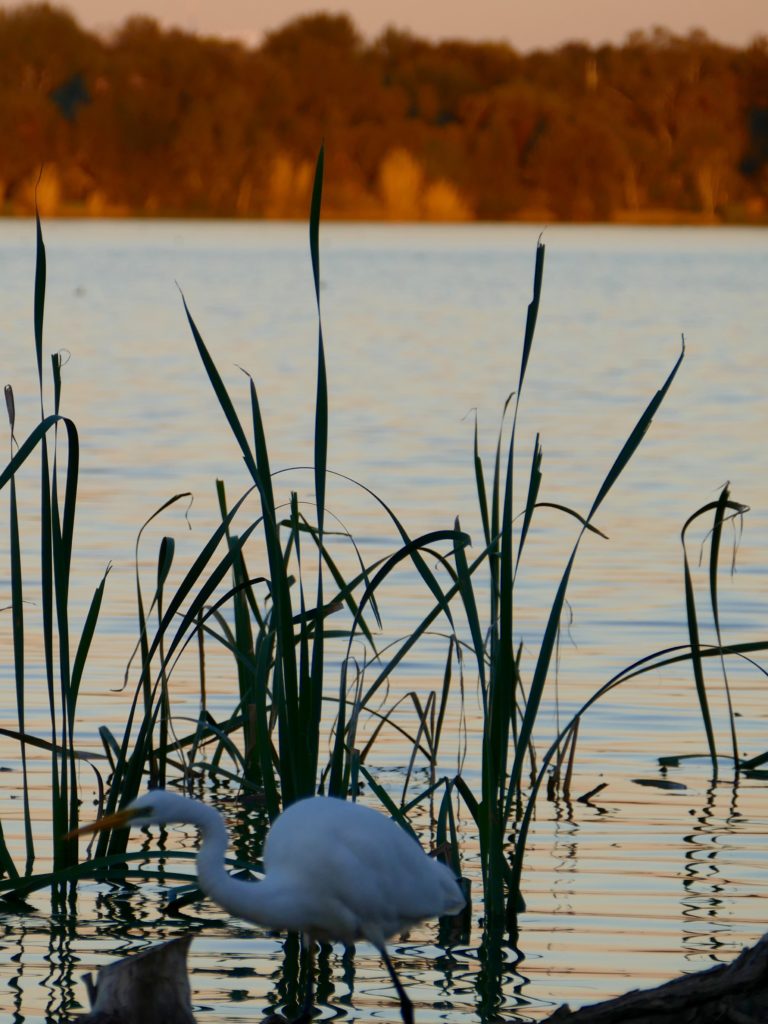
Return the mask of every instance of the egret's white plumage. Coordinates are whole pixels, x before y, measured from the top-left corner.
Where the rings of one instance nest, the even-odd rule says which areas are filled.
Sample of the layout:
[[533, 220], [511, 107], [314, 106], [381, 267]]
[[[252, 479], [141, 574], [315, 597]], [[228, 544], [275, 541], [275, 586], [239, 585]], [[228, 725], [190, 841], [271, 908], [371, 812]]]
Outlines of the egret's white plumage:
[[398, 992], [405, 1024], [412, 1022], [412, 1007], [395, 973], [385, 947], [386, 940], [424, 919], [461, 912], [466, 901], [450, 868], [426, 855], [419, 845], [393, 821], [369, 807], [329, 797], [311, 797], [293, 803], [274, 821], [263, 850], [264, 878], [254, 883], [232, 877], [226, 870], [224, 858], [229, 838], [222, 816], [211, 806], [161, 789], [140, 797], [118, 814], [103, 818], [79, 831], [92, 831], [110, 827], [181, 823], [197, 826], [202, 840], [197, 857], [198, 886], [210, 899], [234, 916], [272, 929], [301, 932], [305, 942], [338, 941], [348, 945], [362, 938], [370, 942], [380, 951]]

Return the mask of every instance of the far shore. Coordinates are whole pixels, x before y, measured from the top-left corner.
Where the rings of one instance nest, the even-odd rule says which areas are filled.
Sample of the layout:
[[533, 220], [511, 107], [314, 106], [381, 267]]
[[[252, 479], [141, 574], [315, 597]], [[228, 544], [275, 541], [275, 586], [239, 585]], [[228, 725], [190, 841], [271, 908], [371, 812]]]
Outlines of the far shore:
[[[391, 217], [375, 214], [370, 208], [360, 212], [323, 209], [323, 222], [353, 223], [362, 222], [370, 223], [447, 224], [473, 223], [596, 224], [611, 224], [629, 226], [768, 226], [768, 208], [754, 204], [750, 207], [737, 207], [711, 213], [660, 208], [651, 208], [639, 210], [617, 210], [607, 218], [560, 218], [550, 209], [533, 207], [520, 210], [516, 216], [497, 221], [471, 217]], [[119, 205], [99, 204], [98, 209], [83, 203], [71, 204], [64, 203], [54, 206], [42, 204], [37, 208], [40, 216], [47, 219], [117, 220], [121, 219], [158, 220], [276, 221], [306, 222], [306, 216], [218, 216], [181, 209], [171, 210], [132, 210]], [[32, 217], [35, 213], [34, 206], [25, 205], [0, 207], [0, 217], [7, 219]]]

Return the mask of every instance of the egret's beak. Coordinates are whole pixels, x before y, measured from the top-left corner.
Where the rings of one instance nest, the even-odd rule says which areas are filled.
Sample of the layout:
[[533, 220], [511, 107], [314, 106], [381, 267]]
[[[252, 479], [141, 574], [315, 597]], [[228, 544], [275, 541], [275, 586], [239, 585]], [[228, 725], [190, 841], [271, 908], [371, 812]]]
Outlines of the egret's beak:
[[125, 809], [113, 814], [104, 816], [91, 823], [71, 831], [62, 837], [65, 841], [83, 834], [98, 832], [107, 829], [113, 829], [129, 827], [133, 819], [141, 814], [146, 814], [146, 808], [142, 811], [134, 809]]

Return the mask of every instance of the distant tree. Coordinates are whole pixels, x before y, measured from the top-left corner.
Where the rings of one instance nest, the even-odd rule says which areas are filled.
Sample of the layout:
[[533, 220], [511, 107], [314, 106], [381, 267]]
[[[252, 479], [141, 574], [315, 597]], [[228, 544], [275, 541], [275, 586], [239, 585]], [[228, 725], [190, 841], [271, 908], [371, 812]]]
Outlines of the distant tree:
[[532, 191], [537, 192], [536, 182], [526, 182], [524, 174], [531, 152], [552, 115], [553, 99], [548, 93], [542, 94], [522, 79], [464, 99], [460, 115], [466, 150], [467, 176], [465, 186], [471, 194], [477, 214], [485, 219], [507, 219], [531, 202]]
[[536, 217], [575, 219], [657, 216], [768, 217], [768, 42], [759, 39], [745, 51], [723, 46], [696, 32], [682, 38], [662, 29], [632, 34], [623, 45], [594, 48], [578, 42], [521, 55], [505, 44], [433, 43], [391, 28], [368, 44], [346, 15], [316, 14], [292, 20], [254, 47], [162, 28], [151, 17], [133, 17], [107, 40], [83, 31], [70, 14], [43, 3], [0, 12], [0, 198], [8, 210], [29, 211], [41, 165], [48, 167], [44, 198], [49, 210], [293, 217], [306, 215], [310, 173], [321, 139], [327, 143], [325, 209], [328, 216], [450, 219]]
[[83, 85], [99, 68], [101, 47], [97, 40], [83, 31], [70, 14], [44, 3], [0, 11], [0, 130], [4, 143], [0, 150], [0, 178], [5, 196], [27, 211], [33, 203], [34, 185], [44, 164], [58, 164], [58, 170], [49, 176], [58, 180], [56, 195], [60, 195], [65, 179], [72, 171], [73, 157], [78, 148], [78, 128], [75, 117], [66, 117], [55, 97], [58, 91], [77, 76]]
[[743, 56], [740, 80], [741, 104], [745, 111], [747, 129], [745, 147], [738, 167], [753, 190], [753, 206], [757, 212], [765, 212], [768, 207], [768, 35], [754, 40], [752, 45]]
[[575, 111], [564, 109], [554, 112], [539, 134], [526, 162], [526, 181], [543, 190], [547, 208], [553, 211], [557, 218], [567, 220], [611, 220], [618, 209], [626, 207], [626, 187], [630, 164], [629, 156], [621, 140], [601, 118], [594, 107]]

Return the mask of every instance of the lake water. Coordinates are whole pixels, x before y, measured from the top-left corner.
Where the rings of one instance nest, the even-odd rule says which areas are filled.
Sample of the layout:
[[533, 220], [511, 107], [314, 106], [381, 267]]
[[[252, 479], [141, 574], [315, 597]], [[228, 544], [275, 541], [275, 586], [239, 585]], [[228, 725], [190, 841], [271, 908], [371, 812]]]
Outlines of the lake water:
[[[585, 538], [569, 590], [571, 621], [536, 738], [544, 749], [560, 720], [617, 670], [654, 650], [686, 642], [680, 528], [730, 480], [734, 499], [749, 504], [734, 573], [719, 580], [725, 640], [765, 638], [768, 519], [766, 364], [768, 360], [768, 232], [736, 229], [549, 227], [541, 309], [518, 426], [521, 503], [535, 435], [544, 447], [542, 498], [585, 513], [625, 438], [686, 343], [686, 359], [648, 435], [595, 519], [610, 539]], [[247, 422], [247, 369], [257, 382], [274, 469], [311, 464], [317, 333], [306, 227], [286, 224], [59, 221], [44, 225], [48, 256], [46, 350], [68, 350], [62, 410], [77, 422], [82, 448], [72, 610], [78, 622], [107, 563], [112, 563], [99, 633], [83, 684], [79, 744], [99, 750], [98, 726], [121, 728], [128, 700], [119, 690], [136, 635], [133, 547], [140, 524], [173, 493], [192, 491], [195, 503], [168, 512], [145, 532], [140, 558], [149, 591], [160, 537], [176, 537], [179, 567], [191, 559], [217, 521], [214, 480], [222, 477], [232, 502], [250, 482], [196, 353], [176, 283]], [[764, 931], [768, 819], [764, 781], [712, 782], [703, 758], [659, 774], [657, 757], [706, 750], [689, 668], [643, 677], [593, 709], [582, 725], [573, 794], [609, 784], [590, 804], [541, 802], [526, 861], [519, 951], [508, 950], [503, 1013], [539, 1020], [565, 1000], [576, 1006], [730, 958]], [[328, 226], [321, 229], [322, 301], [330, 403], [329, 465], [378, 492], [414, 535], [460, 523], [482, 546], [471, 460], [475, 409], [488, 479], [502, 405], [515, 386], [538, 231], [528, 226]], [[99, 886], [85, 886], [77, 925], [66, 938], [50, 939], [46, 898], [38, 895], [29, 914], [0, 917], [2, 1020], [40, 1022], [86, 998], [78, 975], [187, 926], [160, 918], [161, 896], [151, 889], [125, 896]], [[278, 992], [283, 943], [237, 923], [220, 924], [213, 909], [192, 953], [193, 1001], [209, 1024], [257, 1017]], [[19, 440], [33, 428], [39, 412], [32, 326], [34, 225], [4, 220], [0, 224], [0, 334], [4, 383], [14, 385]], [[444, 954], [427, 925], [394, 948], [420, 1021], [476, 1019], [479, 928], [469, 945]], [[542, 509], [529, 541], [519, 582], [517, 619], [524, 677], [529, 679], [548, 610], [575, 537], [574, 521]], [[397, 1008], [374, 952], [362, 947], [355, 958], [354, 991], [339, 951], [328, 963], [335, 992], [323, 1015], [344, 1011], [358, 1019], [397, 1020]], [[326, 502], [371, 557], [395, 547], [396, 533], [380, 507], [359, 488], [333, 478]], [[752, 756], [768, 748], [766, 687], [754, 668], [732, 666], [741, 751]], [[382, 609], [387, 639], [407, 634], [431, 605], [412, 572], [394, 578]], [[434, 637], [392, 682], [394, 693], [439, 688], [447, 644]], [[0, 800], [5, 835], [19, 842], [18, 749], [4, 740], [0, 765], [10, 770]], [[47, 736], [46, 700], [38, 649], [29, 641], [29, 731]], [[406, 754], [393, 738], [376, 746], [371, 766], [398, 797]], [[35, 471], [19, 483], [28, 522], [23, 544], [31, 581], [29, 620], [34, 624]], [[225, 715], [236, 699], [230, 662], [210, 657], [210, 708]], [[468, 779], [477, 779], [475, 682], [467, 678]], [[278, 478], [281, 493], [312, 501], [312, 474], [297, 469]], [[3, 725], [16, 725], [12, 667], [9, 652], [1, 665]], [[196, 713], [195, 689], [179, 672], [172, 697], [178, 717]], [[727, 749], [722, 688], [711, 670], [717, 739]], [[705, 641], [715, 640], [706, 608], [707, 571], [695, 568]], [[480, 891], [474, 838], [465, 815], [465, 870]], [[47, 757], [42, 755], [34, 810], [45, 832]], [[444, 740], [442, 770], [455, 772], [461, 741]], [[7, 549], [0, 564], [0, 604], [9, 603]], [[0, 641], [10, 653], [10, 615], [0, 616]], [[690, 548], [693, 565], [706, 531], [700, 528]], [[667, 790], [636, 780], [679, 783]]]

